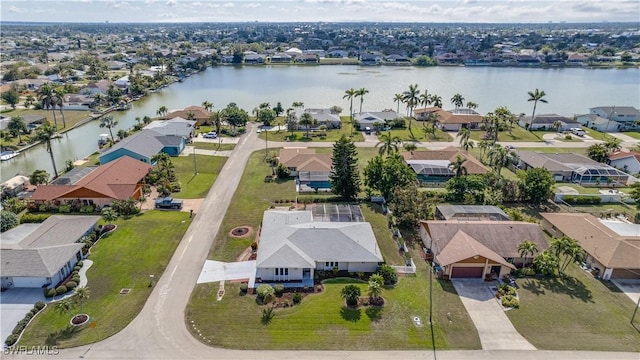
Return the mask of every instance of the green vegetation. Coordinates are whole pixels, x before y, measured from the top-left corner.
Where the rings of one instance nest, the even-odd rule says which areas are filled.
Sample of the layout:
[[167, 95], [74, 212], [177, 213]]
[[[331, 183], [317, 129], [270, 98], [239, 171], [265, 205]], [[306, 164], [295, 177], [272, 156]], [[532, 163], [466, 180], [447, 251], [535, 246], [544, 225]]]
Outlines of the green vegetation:
[[227, 151], [232, 150], [235, 148], [235, 144], [226, 144], [224, 143], [220, 144], [217, 142], [199, 142], [195, 141], [191, 144], [197, 149], [213, 150], [218, 151]]
[[398, 250], [398, 246], [393, 238], [390, 230], [387, 225], [387, 219], [382, 213], [382, 209], [380, 205], [371, 203], [361, 205], [361, 208], [364, 219], [371, 224], [374, 234], [377, 239], [384, 261], [392, 265], [404, 265], [404, 261]]
[[[65, 111], [66, 128], [63, 127], [62, 121], [58, 118], [58, 132], [63, 132], [73, 127], [77, 123], [90, 117], [90, 112], [84, 111]], [[18, 116], [23, 117], [26, 115], [37, 115], [45, 116], [46, 119], [52, 119], [51, 111], [39, 110], [15, 109], [15, 110], [2, 111], [3, 116], [12, 117], [16, 117]], [[18, 149], [19, 138], [17, 137], [3, 136], [0, 141], [1, 148]], [[20, 136], [22, 141], [29, 144], [35, 137], [35, 133], [33, 130], [29, 135], [23, 134]], [[57, 112], [57, 116], [60, 117], [59, 112]], [[53, 124], [52, 120], [49, 121]]]
[[[153, 274], [159, 279], [190, 223], [189, 214], [182, 212], [171, 212], [151, 211], [127, 220], [116, 220], [117, 230], [95, 244], [92, 250], [91, 259], [94, 264], [88, 274], [88, 285], [91, 289], [91, 297], [84, 302], [83, 311], [97, 321], [97, 332], [87, 327], [69, 339], [60, 341], [58, 347], [72, 347], [90, 343], [104, 339], [123, 329], [141, 310], [153, 288], [149, 286], [149, 274]], [[72, 315], [68, 314], [60, 314], [54, 311], [54, 307], [47, 307], [42, 314], [35, 319], [27, 329], [19, 344], [29, 346], [44, 345], [48, 335], [66, 327]], [[118, 293], [124, 288], [130, 288], [131, 292], [125, 296]]]
[[592, 137], [593, 139], [605, 141], [607, 137], [612, 137], [606, 133], [602, 132], [583, 126], [582, 125], [582, 129], [585, 131], [586, 135]]
[[[566, 271], [567, 278], [529, 278], [518, 280], [520, 305], [520, 309], [507, 312], [508, 316], [518, 331], [538, 349], [560, 350], [605, 351], [640, 351], [640, 333], [628, 323], [635, 307], [633, 302], [608, 281], [600, 281], [582, 270], [575, 264], [571, 264]], [[571, 334], [571, 341], [567, 341], [567, 334]]]
[[[512, 136], [508, 130], [500, 131], [498, 137], [498, 141], [530, 142], [543, 142], [542, 137], [545, 132], [543, 131], [528, 131], [518, 125], [514, 125], [512, 129]], [[484, 140], [481, 138], [486, 132], [482, 131], [471, 131], [471, 139], [478, 141]]]
[[632, 137], [632, 138], [640, 140], [640, 132], [635, 131], [631, 131], [629, 132], [624, 132], [624, 136], [625, 135]]
[[291, 132], [284, 129], [277, 131], [264, 131], [260, 133], [259, 138], [263, 140], [278, 142], [293, 141], [297, 141], [308, 142], [312, 141], [329, 142], [334, 142], [340, 139], [341, 135], [345, 135], [355, 142], [365, 141], [361, 132], [351, 132], [351, 126], [348, 122], [343, 120], [341, 129], [334, 129], [322, 131], [320, 130], [309, 130], [309, 137], [306, 137], [307, 131], [303, 128], [293, 132], [293, 137], [291, 136]]
[[189, 199], [196, 198], [204, 198], [215, 181], [219, 173], [226, 161], [227, 157], [200, 155], [195, 155], [196, 159], [197, 175], [194, 175], [194, 155], [191, 154], [185, 157], [181, 156], [171, 158], [172, 163], [174, 164], [177, 176], [181, 187], [181, 191], [171, 195], [177, 198]]
[[[453, 141], [453, 137], [446, 132], [436, 128], [435, 137], [431, 134], [431, 128], [428, 126], [425, 128], [418, 126], [419, 122], [416, 121], [416, 126], [411, 129], [406, 128], [404, 129], [394, 129], [390, 130], [391, 137], [398, 137], [402, 141], [434, 142], [449, 142]], [[387, 134], [387, 132], [382, 131], [381, 133]], [[423, 129], [427, 129], [427, 132], [423, 131]]]

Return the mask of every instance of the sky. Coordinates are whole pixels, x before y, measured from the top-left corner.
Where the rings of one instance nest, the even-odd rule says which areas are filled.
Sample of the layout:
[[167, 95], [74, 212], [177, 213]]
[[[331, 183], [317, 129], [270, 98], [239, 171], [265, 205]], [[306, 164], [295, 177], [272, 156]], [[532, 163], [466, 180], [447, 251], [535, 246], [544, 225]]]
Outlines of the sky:
[[57, 1], [1, 0], [0, 5], [0, 21], [45, 22], [108, 22], [112, 23], [133, 22], [288, 22], [411, 22], [448, 23], [527, 23], [570, 22], [640, 22], [640, 0], [632, 0], [439, 0], [401, 1], [385, 0], [179, 0], [132, 0], [128, 1], [106, 0], [71, 0]]

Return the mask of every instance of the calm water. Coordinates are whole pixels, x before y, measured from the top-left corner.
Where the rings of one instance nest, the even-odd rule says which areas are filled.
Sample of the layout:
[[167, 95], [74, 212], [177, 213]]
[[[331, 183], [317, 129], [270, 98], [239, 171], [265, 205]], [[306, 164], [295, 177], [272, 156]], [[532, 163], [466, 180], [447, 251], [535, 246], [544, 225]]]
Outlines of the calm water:
[[[556, 113], [567, 116], [588, 112], [588, 108], [603, 105], [627, 105], [640, 107], [640, 69], [617, 70], [496, 68], [484, 67], [450, 67], [416, 68], [410, 67], [306, 66], [231, 67], [225, 66], [208, 69], [134, 103], [129, 111], [111, 113], [119, 123], [115, 131], [132, 127], [137, 116], [156, 116], [157, 109], [163, 105], [172, 110], [192, 105], [199, 105], [207, 99], [218, 109], [224, 108], [230, 101], [250, 112], [262, 102], [268, 102], [273, 106], [280, 101], [286, 110], [295, 101], [302, 101], [306, 107], [327, 107], [338, 105], [344, 109], [343, 114], [348, 114], [349, 104], [343, 97], [345, 90], [364, 88], [370, 91], [364, 98], [363, 111], [379, 111], [385, 108], [397, 109], [393, 96], [406, 90], [410, 84], [418, 84], [421, 91], [427, 90], [442, 97], [445, 109], [452, 107], [449, 100], [455, 93], [461, 93], [466, 100], [479, 104], [478, 111], [483, 114], [500, 106], [507, 106], [515, 113], [531, 113], [533, 103], [527, 102], [527, 92], [537, 88], [546, 91], [548, 103], [538, 105], [537, 114]], [[99, 134], [108, 132], [98, 126], [97, 120], [68, 132], [60, 140], [54, 140], [53, 147], [58, 169], [62, 168], [66, 160], [80, 159], [96, 151]], [[0, 181], [5, 181], [20, 172], [29, 174], [37, 168], [53, 173], [50, 159], [43, 146], [38, 146], [1, 165]], [[354, 100], [354, 110], [359, 111], [360, 98]], [[399, 112], [406, 111], [402, 105]]]

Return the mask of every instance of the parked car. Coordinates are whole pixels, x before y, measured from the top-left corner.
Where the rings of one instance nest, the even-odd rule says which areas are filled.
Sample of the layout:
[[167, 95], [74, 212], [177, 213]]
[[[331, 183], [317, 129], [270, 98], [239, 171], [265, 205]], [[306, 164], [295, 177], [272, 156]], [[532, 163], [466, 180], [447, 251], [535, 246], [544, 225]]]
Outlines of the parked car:
[[155, 200], [155, 208], [158, 209], [182, 209], [183, 204], [183, 200], [174, 199], [170, 197], [167, 197], [163, 198], [159, 198]]
[[203, 138], [213, 139], [217, 138], [217, 133], [214, 131], [210, 132], [209, 132], [203, 135]]

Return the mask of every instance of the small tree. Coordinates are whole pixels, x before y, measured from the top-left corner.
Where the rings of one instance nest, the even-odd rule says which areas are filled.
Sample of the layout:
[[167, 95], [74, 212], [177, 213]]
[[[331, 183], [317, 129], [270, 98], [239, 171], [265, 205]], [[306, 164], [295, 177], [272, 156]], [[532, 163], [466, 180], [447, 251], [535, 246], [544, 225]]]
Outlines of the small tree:
[[263, 284], [258, 286], [256, 290], [258, 299], [264, 304], [267, 304], [273, 301], [275, 296], [275, 289], [271, 286], [267, 284]]
[[382, 288], [381, 284], [376, 281], [374, 281], [370, 280], [368, 284], [367, 292], [370, 299], [370, 303], [375, 304], [379, 302], [382, 292]]
[[382, 264], [376, 269], [376, 274], [380, 275], [384, 280], [384, 285], [392, 285], [396, 283], [398, 279], [396, 271], [390, 265], [386, 264]]
[[359, 298], [361, 294], [361, 291], [359, 287], [355, 285], [351, 284], [349, 284], [344, 287], [341, 291], [341, 295], [343, 299], [345, 299], [348, 306], [357, 306]]
[[83, 310], [83, 304], [89, 299], [91, 294], [91, 290], [88, 287], [84, 286], [82, 287], [77, 287], [75, 290], [74, 295], [75, 301], [79, 302], [80, 307], [82, 313]]
[[4, 232], [15, 227], [19, 224], [19, 221], [17, 215], [11, 212], [2, 210], [1, 212], [0, 210], [0, 232]]
[[333, 147], [332, 166], [329, 178], [331, 184], [331, 188], [334, 193], [345, 199], [355, 199], [360, 191], [360, 181], [357, 163], [357, 150], [354, 143], [343, 134], [340, 139], [335, 143]]
[[110, 207], [108, 207], [102, 209], [101, 214], [103, 218], [106, 222], [112, 222], [116, 220], [118, 216], [115, 210]]
[[58, 301], [55, 307], [55, 311], [59, 313], [60, 314], [66, 314], [70, 312], [73, 307], [73, 302], [68, 298]]
[[525, 172], [520, 172], [520, 180], [519, 184], [521, 195], [524, 200], [537, 204], [546, 201], [552, 193], [552, 186], [556, 183], [548, 169], [542, 168], [534, 168], [528, 170]]

